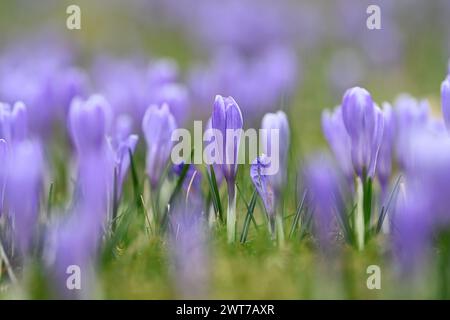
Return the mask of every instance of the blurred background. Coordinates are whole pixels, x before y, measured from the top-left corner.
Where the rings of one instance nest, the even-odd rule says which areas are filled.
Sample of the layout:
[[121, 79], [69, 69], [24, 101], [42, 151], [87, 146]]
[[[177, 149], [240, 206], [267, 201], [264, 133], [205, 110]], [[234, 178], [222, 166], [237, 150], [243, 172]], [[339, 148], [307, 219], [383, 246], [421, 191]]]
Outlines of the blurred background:
[[[0, 1], [0, 101], [11, 102], [22, 99], [29, 107], [31, 128], [40, 135], [59, 140], [49, 128], [63, 123], [72, 97], [99, 93], [105, 95], [114, 110], [114, 117], [129, 114], [138, 132], [143, 114], [149, 104], [170, 101], [179, 126], [191, 127], [191, 119], [207, 119], [210, 114], [215, 94], [232, 95], [242, 108], [245, 127], [258, 127], [264, 113], [282, 109], [288, 114], [292, 135], [293, 160], [297, 161], [310, 152], [326, 146], [320, 124], [321, 110], [339, 105], [345, 89], [357, 85], [367, 88], [377, 103], [394, 100], [400, 93], [408, 93], [418, 98], [427, 98], [436, 116], [440, 114], [439, 87], [447, 72], [450, 53], [450, 0], [338, 0], [334, 1], [290, 0], [97, 0], [93, 1], [29, 0]], [[374, 254], [352, 257], [353, 265], [343, 266], [342, 281], [334, 286], [327, 284], [327, 276], [320, 276], [310, 255], [296, 255], [303, 247], [290, 252], [275, 252], [264, 244], [254, 249], [244, 248], [230, 260], [229, 248], [223, 249], [224, 255], [215, 254], [216, 263], [222, 266], [215, 275], [214, 297], [343, 297], [366, 297], [367, 293], [350, 281], [365, 276], [364, 269], [355, 266], [374, 259]], [[165, 285], [167, 274], [160, 247], [152, 243], [141, 252], [135, 248], [128, 248], [128, 258], [106, 266], [103, 273], [106, 297], [147, 297], [168, 298], [173, 294]], [[371, 3], [381, 7], [381, 30], [369, 30], [366, 26], [367, 8]], [[67, 7], [73, 3], [81, 8], [81, 30], [66, 29]], [[285, 274], [274, 272], [267, 280], [260, 283], [262, 276], [273, 270], [285, 270]], [[254, 250], [262, 254], [248, 261]], [[281, 259], [263, 260], [272, 254]], [[136, 259], [148, 253], [150, 259]], [[317, 279], [319, 285], [312, 285], [311, 278]]]

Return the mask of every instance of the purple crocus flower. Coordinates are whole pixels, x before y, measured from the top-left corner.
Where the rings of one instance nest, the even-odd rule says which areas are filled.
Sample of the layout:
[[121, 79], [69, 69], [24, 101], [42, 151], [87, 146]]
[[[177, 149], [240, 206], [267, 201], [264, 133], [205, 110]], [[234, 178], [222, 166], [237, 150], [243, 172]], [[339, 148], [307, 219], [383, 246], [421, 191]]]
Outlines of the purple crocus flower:
[[183, 204], [176, 204], [170, 217], [171, 229], [169, 242], [170, 246], [171, 259], [174, 268], [173, 279], [176, 290], [178, 295], [183, 298], [201, 298], [206, 297], [209, 277], [209, 265], [207, 239], [207, 228], [201, 214], [201, 209], [195, 206], [186, 206]]
[[41, 194], [44, 165], [44, 159], [40, 145], [34, 141], [24, 141], [13, 146], [10, 155], [6, 164], [7, 170], [6, 196], [5, 199], [10, 217], [13, 222], [14, 230], [14, 238], [21, 253], [26, 255], [30, 249], [37, 225], [39, 209], [39, 201]]
[[222, 172], [228, 184], [234, 184], [238, 161], [238, 155], [241, 131], [243, 127], [243, 120], [241, 111], [235, 100], [231, 97], [224, 98], [218, 94], [215, 99], [211, 121], [212, 121], [212, 129], [215, 130], [215, 137], [219, 150]]
[[441, 95], [442, 111], [447, 128], [450, 128], [450, 76], [447, 76], [445, 80], [442, 82], [441, 89]]
[[12, 143], [14, 141], [21, 141], [25, 139], [27, 135], [28, 130], [27, 115], [27, 111], [25, 105], [21, 102], [16, 102], [12, 108], [9, 104], [0, 103], [0, 137], [7, 141], [8, 143]]
[[355, 87], [346, 91], [342, 104], [342, 112], [344, 124], [350, 137], [352, 161], [354, 169], [357, 175], [363, 179], [367, 177], [373, 177], [375, 173], [377, 158], [383, 134], [384, 119], [381, 110], [374, 104], [368, 91], [359, 87]]
[[162, 85], [160, 87], [154, 88], [154, 92], [152, 94], [152, 104], [161, 105], [165, 103], [168, 105], [171, 112], [174, 116], [177, 123], [181, 124], [185, 123], [188, 118], [190, 111], [189, 97], [187, 89], [183, 86], [179, 84], [173, 83]]
[[311, 158], [308, 162], [304, 170], [305, 187], [307, 188], [308, 201], [311, 208], [315, 227], [320, 244], [325, 248], [329, 246], [332, 242], [333, 232], [336, 232], [336, 215], [339, 205], [338, 201], [339, 197], [339, 180], [336, 170], [329, 160], [322, 155], [318, 155]]
[[250, 176], [255, 187], [259, 195], [263, 201], [265, 209], [269, 219], [269, 230], [273, 238], [274, 237], [275, 231], [276, 197], [274, 188], [277, 182], [277, 178], [276, 175], [271, 175], [267, 174], [268, 169], [271, 165], [271, 161], [267, 156], [263, 154], [255, 159], [252, 163], [250, 167]]
[[[4, 195], [5, 191], [6, 183], [6, 173], [4, 169], [5, 168], [0, 168], [0, 217], [2, 216], [3, 210]], [[8, 147], [6, 142], [4, 139], [0, 139], [0, 163], [4, 164], [7, 163]]]
[[342, 171], [350, 184], [353, 185], [353, 178], [354, 172], [351, 157], [351, 142], [343, 121], [342, 114], [342, 107], [338, 105], [333, 112], [326, 110], [322, 113], [322, 129], [326, 139]]
[[[262, 120], [261, 128], [265, 130], [262, 136], [262, 144], [264, 149], [265, 147], [264, 153], [269, 156], [272, 161], [278, 161], [279, 169], [273, 178], [273, 187], [277, 197], [286, 181], [287, 177], [287, 169], [288, 155], [290, 143], [290, 132], [289, 125], [286, 114], [282, 111], [279, 111], [275, 113], [269, 113], [264, 116]], [[278, 141], [272, 141], [272, 130], [278, 130]]]
[[236, 220], [236, 198], [235, 179], [237, 170], [239, 146], [243, 125], [243, 120], [241, 111], [235, 100], [231, 97], [225, 98], [217, 94], [215, 99], [211, 121], [212, 127], [214, 133], [222, 169], [223, 174], [227, 183], [228, 191], [227, 227], [228, 239], [229, 243], [234, 242], [235, 238]]
[[392, 170], [392, 154], [394, 142], [395, 134], [395, 122], [394, 113], [390, 104], [384, 102], [383, 106], [384, 128], [383, 133], [383, 137], [380, 148], [378, 157], [377, 166], [377, 175], [381, 186], [384, 192], [387, 190]]
[[147, 144], [147, 156], [146, 161], [147, 175], [149, 176], [151, 186], [154, 190], [157, 186], [162, 173], [169, 159], [173, 144], [171, 137], [173, 132], [177, 127], [176, 121], [167, 104], [163, 104], [162, 106], [153, 105], [148, 108], [143, 118], [142, 127]]
[[76, 98], [72, 101], [69, 113], [69, 122], [68, 124], [71, 137], [76, 147], [78, 154], [80, 157], [88, 153], [95, 152], [103, 148], [107, 132], [108, 131], [111, 119], [111, 113], [109, 105], [105, 98], [99, 95], [93, 95], [86, 101]]

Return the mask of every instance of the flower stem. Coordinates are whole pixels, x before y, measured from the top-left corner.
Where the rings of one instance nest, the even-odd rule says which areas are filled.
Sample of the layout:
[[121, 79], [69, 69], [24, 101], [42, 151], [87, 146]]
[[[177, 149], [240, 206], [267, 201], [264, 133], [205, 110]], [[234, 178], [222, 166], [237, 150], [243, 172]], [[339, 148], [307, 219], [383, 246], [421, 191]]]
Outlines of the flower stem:
[[356, 211], [354, 217], [354, 227], [356, 238], [357, 246], [359, 250], [363, 250], [364, 248], [365, 229], [364, 218], [364, 189], [362, 180], [359, 178], [357, 178], [357, 184], [356, 188], [357, 196], [357, 206]]
[[233, 183], [229, 183], [228, 186], [228, 198], [227, 219], [227, 235], [228, 243], [234, 243], [235, 241], [236, 227], [236, 191], [235, 184]]
[[285, 238], [283, 224], [283, 219], [281, 215], [277, 213], [276, 218], [276, 222], [275, 220], [276, 225], [277, 237], [278, 243], [280, 247], [283, 247], [285, 243]]

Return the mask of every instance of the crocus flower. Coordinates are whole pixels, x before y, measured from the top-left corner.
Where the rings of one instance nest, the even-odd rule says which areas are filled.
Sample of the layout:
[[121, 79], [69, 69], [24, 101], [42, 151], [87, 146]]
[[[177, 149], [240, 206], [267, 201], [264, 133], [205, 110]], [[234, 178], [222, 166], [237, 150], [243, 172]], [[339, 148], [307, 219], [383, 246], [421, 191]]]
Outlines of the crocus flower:
[[8, 211], [14, 226], [14, 237], [21, 254], [27, 254], [31, 246], [37, 225], [39, 209], [39, 200], [41, 196], [42, 181], [44, 166], [44, 160], [41, 148], [37, 142], [31, 141], [25, 141], [13, 146], [7, 162], [7, 178], [5, 203], [7, 203]]
[[143, 118], [142, 127], [147, 144], [147, 156], [146, 161], [147, 175], [149, 176], [151, 186], [154, 190], [157, 186], [162, 173], [169, 159], [173, 143], [172, 138], [171, 140], [172, 133], [177, 127], [176, 121], [174, 117], [171, 113], [167, 104], [163, 104], [162, 106], [153, 105], [148, 108]]
[[195, 206], [186, 206], [183, 204], [176, 204], [170, 219], [171, 224], [169, 241], [171, 261], [173, 265], [173, 281], [178, 295], [183, 298], [200, 298], [206, 296], [209, 277], [209, 265], [207, 239], [207, 228], [201, 214], [201, 209]]
[[25, 105], [21, 102], [16, 102], [12, 108], [9, 104], [0, 103], [0, 138], [2, 138], [10, 143], [14, 141], [21, 141], [25, 139], [27, 135], [28, 128], [27, 117], [27, 111]]
[[262, 156], [256, 158], [252, 163], [250, 169], [250, 176], [255, 187], [259, 195], [263, 201], [269, 220], [269, 230], [271, 233], [272, 237], [274, 237], [275, 229], [275, 223], [276, 197], [274, 188], [278, 181], [276, 175], [271, 175], [267, 174], [267, 171], [270, 165], [271, 165], [270, 160], [265, 154], [260, 155]]
[[225, 98], [219, 95], [215, 99], [211, 121], [215, 136], [215, 142], [218, 147], [219, 158], [221, 162], [222, 172], [227, 183], [228, 191], [227, 227], [228, 237], [228, 242], [234, 242], [235, 238], [236, 218], [236, 198], [235, 179], [237, 170], [239, 146], [241, 133], [243, 126], [243, 120], [240, 108], [232, 97]]
[[[4, 169], [5, 168], [0, 168], [0, 217], [2, 216], [3, 210], [4, 195], [6, 184], [6, 173]], [[7, 145], [6, 141], [4, 139], [0, 139], [0, 163], [5, 164], [7, 160], [7, 151], [8, 153]]]
[[354, 172], [351, 157], [350, 138], [345, 127], [342, 116], [342, 110], [341, 106], [337, 106], [332, 113], [326, 109], [322, 114], [322, 129], [326, 139], [342, 171], [350, 184], [353, 185], [353, 176]]
[[[190, 164], [185, 177], [183, 181], [183, 189], [186, 195], [186, 202], [196, 206], [196, 207], [201, 208], [201, 204], [203, 199], [202, 196], [202, 191], [201, 187], [202, 179], [202, 175], [200, 171], [192, 164]], [[186, 164], [184, 162], [173, 166], [172, 171], [173, 176], [177, 179], [180, 177]]]
[[352, 161], [355, 172], [360, 178], [365, 179], [365, 177], [374, 177], [378, 154], [383, 134], [383, 129], [384, 119], [381, 111], [373, 102], [369, 92], [362, 88], [355, 87], [346, 91], [342, 104], [342, 112], [344, 124], [351, 141], [351, 151]]
[[243, 120], [241, 111], [235, 100], [231, 97], [224, 98], [218, 94], [215, 99], [211, 121], [212, 121], [212, 129], [215, 130], [215, 134], [216, 143], [218, 143], [218, 150], [223, 174], [228, 184], [234, 184], [238, 161], [238, 155], [241, 131], [243, 127]]
[[378, 157], [377, 168], [377, 175], [381, 186], [384, 192], [386, 191], [388, 186], [390, 175], [391, 177], [392, 165], [392, 154], [394, 142], [395, 134], [395, 124], [394, 113], [390, 104], [386, 103], [383, 106], [384, 128], [383, 133], [383, 137], [380, 148]]
[[[262, 144], [265, 149], [263, 152], [270, 157], [271, 161], [278, 161], [279, 169], [273, 178], [273, 188], [278, 197], [283, 186], [286, 182], [287, 176], [287, 165], [290, 142], [290, 135], [289, 124], [286, 115], [282, 110], [275, 113], [269, 113], [264, 116], [262, 120], [261, 129], [266, 130], [262, 136]], [[271, 130], [278, 130], [278, 141], [272, 141], [272, 137]], [[278, 154], [274, 154], [277, 152], [278, 150]]]
[[336, 232], [336, 224], [337, 210], [339, 210], [339, 179], [336, 170], [329, 160], [320, 154], [311, 158], [308, 162], [304, 170], [305, 186], [307, 190], [308, 202], [311, 207], [315, 229], [320, 243], [324, 248], [328, 247], [332, 242], [333, 232]]
[[442, 111], [447, 128], [450, 128], [450, 76], [447, 76], [445, 80], [442, 82], [441, 89], [441, 97]]
[[105, 144], [107, 131], [108, 131], [111, 119], [110, 107], [105, 98], [99, 95], [93, 95], [86, 101], [76, 98], [72, 101], [69, 113], [69, 122], [68, 124], [71, 137], [76, 147], [78, 154], [80, 157], [88, 153], [95, 152], [103, 148]]

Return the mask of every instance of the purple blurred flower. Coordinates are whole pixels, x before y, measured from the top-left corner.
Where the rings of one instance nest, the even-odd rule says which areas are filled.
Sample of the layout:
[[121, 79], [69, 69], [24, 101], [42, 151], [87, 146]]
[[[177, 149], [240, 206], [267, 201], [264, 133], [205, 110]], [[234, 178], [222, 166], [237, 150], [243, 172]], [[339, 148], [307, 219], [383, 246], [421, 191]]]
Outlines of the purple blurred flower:
[[[262, 129], [267, 130], [262, 136], [262, 144], [264, 149], [265, 147], [264, 153], [269, 156], [272, 160], [278, 156], [276, 160], [279, 164], [279, 169], [273, 178], [273, 187], [275, 192], [278, 196], [283, 186], [285, 185], [287, 177], [287, 166], [290, 143], [290, 132], [288, 120], [286, 115], [282, 110], [275, 113], [268, 113], [263, 117], [261, 127]], [[278, 141], [272, 141], [271, 130], [278, 130]], [[278, 155], [276, 153], [278, 150]]]
[[[3, 210], [4, 196], [6, 184], [6, 177], [7, 173], [5, 172], [4, 168], [0, 168], [0, 217], [2, 216]], [[7, 143], [4, 139], [0, 139], [0, 163], [4, 165], [5, 164], [7, 163], [8, 149]]]
[[179, 203], [173, 210], [171, 216], [170, 248], [171, 258], [174, 268], [173, 281], [178, 295], [183, 298], [201, 298], [206, 296], [209, 277], [209, 265], [207, 239], [207, 229], [200, 210], [194, 206], [185, 206]]
[[168, 84], [162, 85], [154, 89], [151, 100], [152, 104], [161, 105], [165, 103], [168, 105], [171, 112], [174, 116], [177, 123], [181, 125], [186, 122], [190, 113], [190, 109], [188, 92], [186, 88], [179, 84], [171, 83], [173, 84]]
[[340, 167], [348, 181], [352, 184], [354, 171], [353, 169], [351, 157], [351, 145], [350, 138], [345, 127], [342, 116], [342, 107], [339, 106], [335, 108], [333, 112], [326, 110], [322, 114], [322, 129], [326, 139]]
[[98, 151], [104, 146], [107, 132], [109, 129], [111, 118], [110, 107], [105, 98], [99, 95], [93, 95], [86, 101], [76, 98], [72, 102], [69, 114], [68, 124], [71, 137], [76, 147], [79, 156], [82, 156], [88, 153]]
[[336, 229], [336, 215], [339, 208], [339, 179], [335, 169], [331, 162], [321, 155], [310, 158], [304, 170], [305, 186], [307, 190], [308, 201], [311, 208], [317, 235], [321, 245], [325, 248], [329, 246], [333, 241], [332, 236]]
[[374, 176], [375, 172], [378, 154], [383, 135], [383, 125], [384, 121], [382, 112], [373, 102], [369, 92], [362, 88], [355, 87], [346, 91], [342, 104], [342, 112], [344, 124], [350, 137], [352, 161], [354, 169], [357, 175], [362, 178]]
[[171, 137], [173, 132], [177, 127], [176, 120], [169, 110], [168, 104], [164, 104], [159, 107], [155, 105], [150, 106], [145, 113], [142, 124], [142, 128], [147, 144], [147, 153], [146, 166], [147, 174], [150, 179], [150, 184], [153, 189], [157, 187], [162, 173], [169, 159], [173, 144]]
[[384, 128], [383, 133], [383, 137], [379, 151], [377, 165], [377, 175], [381, 186], [384, 191], [387, 190], [388, 185], [392, 170], [392, 154], [394, 142], [395, 134], [395, 122], [394, 113], [390, 104], [384, 102], [383, 106]]
[[446, 76], [448, 77], [442, 82], [441, 89], [442, 110], [442, 111], [447, 128], [450, 128], [450, 76]]
[[[212, 127], [215, 131], [215, 137], [220, 156], [222, 172], [226, 180], [228, 185], [234, 184], [238, 161], [238, 155], [241, 131], [243, 128], [243, 119], [241, 111], [235, 100], [231, 97], [226, 98], [219, 95], [217, 95], [215, 99], [211, 121]], [[218, 136], [219, 131], [222, 137]]]
[[264, 204], [269, 220], [269, 226], [272, 236], [274, 236], [275, 230], [276, 199], [276, 196], [274, 188], [276, 176], [274, 175], [268, 175], [266, 172], [271, 164], [270, 165], [270, 160], [267, 156], [263, 154], [255, 159], [252, 163], [250, 167], [250, 176], [254, 185]]
[[11, 149], [11, 153], [6, 164], [7, 183], [6, 184], [5, 200], [8, 209], [8, 213], [12, 220], [14, 231], [14, 237], [21, 254], [27, 254], [30, 250], [37, 225], [39, 210], [39, 201], [41, 194], [44, 165], [44, 159], [41, 147], [36, 141], [25, 141], [14, 145]]
[[25, 106], [22, 102], [16, 102], [12, 108], [7, 104], [0, 103], [0, 137], [10, 143], [14, 141], [20, 141], [24, 140], [27, 136], [28, 128], [27, 110]]

